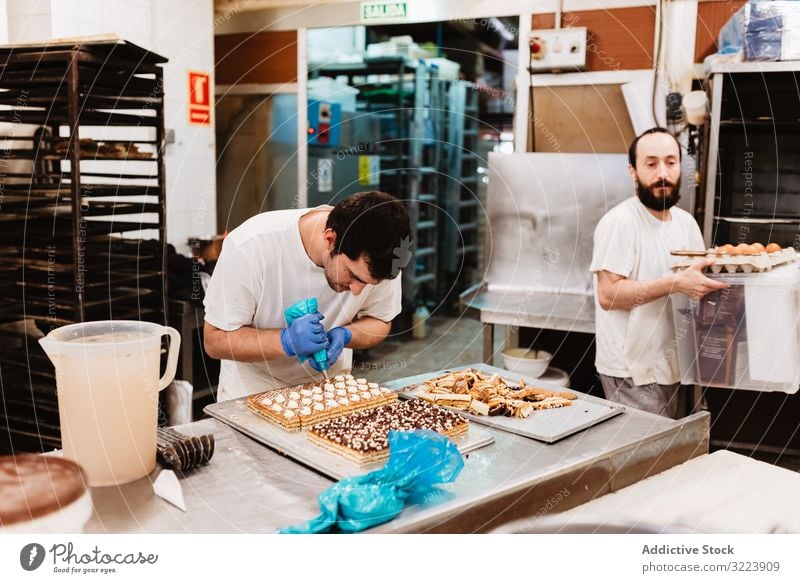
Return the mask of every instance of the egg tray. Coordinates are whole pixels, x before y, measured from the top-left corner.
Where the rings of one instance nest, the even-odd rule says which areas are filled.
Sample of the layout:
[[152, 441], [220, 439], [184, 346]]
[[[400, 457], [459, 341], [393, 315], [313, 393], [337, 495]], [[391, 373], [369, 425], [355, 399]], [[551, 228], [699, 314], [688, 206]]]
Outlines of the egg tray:
[[673, 264], [672, 270], [676, 272], [690, 267], [700, 261], [710, 259], [715, 261], [709, 268], [713, 274], [742, 272], [746, 274], [766, 272], [777, 266], [798, 260], [798, 254], [792, 246], [772, 253], [763, 252], [756, 255], [717, 255], [715, 250], [709, 250], [705, 257], [681, 258]]

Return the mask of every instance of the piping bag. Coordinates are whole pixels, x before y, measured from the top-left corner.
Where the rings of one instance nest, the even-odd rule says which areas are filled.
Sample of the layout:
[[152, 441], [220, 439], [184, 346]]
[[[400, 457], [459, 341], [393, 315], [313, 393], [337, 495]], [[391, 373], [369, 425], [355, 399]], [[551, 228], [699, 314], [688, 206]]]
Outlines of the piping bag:
[[[318, 311], [318, 302], [317, 298], [307, 298], [296, 303], [285, 310], [284, 314], [287, 325], [291, 325], [294, 319], [307, 315], [312, 314]], [[325, 378], [329, 378], [327, 371], [329, 367], [327, 360], [327, 351], [323, 349], [312, 354], [315, 361], [319, 366], [322, 371]], [[304, 362], [309, 357], [298, 355], [299, 362]]]
[[366, 474], [344, 478], [321, 493], [318, 497], [320, 512], [318, 516], [304, 523], [280, 529], [279, 534], [310, 534], [328, 532], [358, 532], [393, 519], [406, 507], [413, 504], [424, 505], [447, 498], [449, 492], [438, 487], [455, 481], [465, 464], [456, 445], [447, 437], [430, 430], [400, 431], [390, 430], [388, 434], [389, 450], [389, 461], [382, 467]]

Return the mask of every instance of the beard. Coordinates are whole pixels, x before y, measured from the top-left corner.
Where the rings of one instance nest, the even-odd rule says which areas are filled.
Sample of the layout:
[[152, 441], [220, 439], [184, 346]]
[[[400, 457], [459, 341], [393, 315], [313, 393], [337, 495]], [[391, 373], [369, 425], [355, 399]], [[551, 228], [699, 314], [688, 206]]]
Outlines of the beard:
[[[664, 211], [669, 209], [675, 205], [680, 199], [679, 190], [681, 181], [679, 177], [674, 184], [668, 180], [657, 180], [648, 186], [644, 186], [637, 178], [637, 195], [640, 201], [648, 208], [657, 211]], [[656, 195], [655, 189], [663, 186], [669, 189], [664, 195], [660, 196]]]
[[335, 254], [331, 252], [329, 256], [329, 261], [327, 264], [323, 261], [323, 270], [326, 281], [330, 288], [337, 293], [342, 293], [349, 290], [349, 286], [343, 286], [336, 276], [333, 266], [333, 261], [335, 257]]
[[325, 274], [326, 279], [330, 288], [337, 293], [341, 293], [345, 292], [349, 290], [349, 286], [344, 286], [339, 283], [332, 278], [326, 273]]

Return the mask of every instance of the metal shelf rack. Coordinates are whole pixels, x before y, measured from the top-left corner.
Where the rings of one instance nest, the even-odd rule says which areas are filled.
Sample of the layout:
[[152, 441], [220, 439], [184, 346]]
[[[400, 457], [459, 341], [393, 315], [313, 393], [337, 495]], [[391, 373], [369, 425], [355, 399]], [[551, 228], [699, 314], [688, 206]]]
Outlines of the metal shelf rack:
[[314, 69], [313, 75], [333, 77], [346, 77], [349, 85], [359, 89], [357, 104], [358, 111], [380, 115], [380, 140], [374, 149], [380, 157], [380, 188], [404, 200], [410, 217], [414, 243], [413, 254], [409, 264], [413, 269], [404, 270], [403, 278], [404, 296], [414, 299], [421, 295], [435, 299], [439, 276], [437, 247], [439, 239], [439, 206], [442, 201], [439, 158], [444, 137], [435, 133], [437, 125], [431, 116], [442, 99], [441, 83], [423, 62], [414, 62], [398, 55], [367, 60], [363, 63], [342, 65], [338, 64], [327, 65]]
[[108, 319], [138, 319], [166, 323], [167, 317], [163, 98], [163, 57], [124, 41], [100, 40], [0, 48], [0, 121], [8, 123], [0, 136], [6, 154], [3, 158], [3, 198], [0, 213], [0, 299], [0, 366], [3, 406], [0, 410], [0, 452], [43, 451], [61, 445], [53, 366], [38, 345], [37, 338], [58, 326], [82, 321]]
[[[797, 129], [800, 122], [800, 105], [797, 92], [800, 64], [793, 62], [767, 63], [751, 62], [716, 67], [710, 72], [711, 106], [705, 176], [705, 204], [699, 213], [707, 246], [729, 243], [775, 242], [785, 247], [797, 246], [800, 221], [800, 151], [797, 138]], [[712, 413], [711, 446], [755, 452], [771, 456], [800, 455], [800, 436], [797, 429], [800, 394], [764, 393], [734, 388], [708, 388], [703, 391], [708, 407]]]
[[481, 280], [481, 268], [485, 217], [483, 189], [479, 188], [481, 179], [479, 168], [487, 163], [481, 158], [479, 142], [478, 94], [469, 82], [457, 81], [450, 85], [448, 95], [447, 120], [447, 137], [443, 157], [445, 182], [443, 187], [446, 218], [442, 232], [442, 262], [440, 279], [444, 284], [440, 291], [440, 297], [455, 301], [460, 293]]

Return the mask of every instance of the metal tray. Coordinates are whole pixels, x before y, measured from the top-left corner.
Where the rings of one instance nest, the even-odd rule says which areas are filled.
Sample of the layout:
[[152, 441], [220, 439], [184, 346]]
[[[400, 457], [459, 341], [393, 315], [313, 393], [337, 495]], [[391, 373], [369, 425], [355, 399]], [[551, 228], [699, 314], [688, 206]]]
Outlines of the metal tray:
[[498, 417], [482, 416], [459, 410], [457, 411], [473, 422], [547, 443], [553, 443], [620, 414], [625, 410], [624, 406], [613, 403], [552, 384], [485, 364], [473, 364], [442, 370], [405, 379], [404, 386], [396, 387], [394, 383], [386, 383], [387, 388], [398, 391], [401, 398], [417, 398], [412, 389], [420, 383], [446, 373], [470, 368], [491, 374], [496, 373], [503, 377], [510, 386], [515, 386], [515, 379], [524, 379], [526, 383], [548, 389], [574, 392], [578, 397], [571, 406], [555, 409], [535, 411], [527, 418]]
[[[259, 442], [320, 472], [337, 480], [366, 473], [382, 466], [385, 461], [363, 466], [356, 464], [307, 441], [306, 430], [295, 432], [289, 432], [251, 412], [247, 407], [246, 399], [241, 398], [209, 405], [204, 408], [204, 412], [238, 430]], [[471, 425], [468, 435], [453, 439], [462, 455], [493, 443], [495, 438], [486, 431]]]

